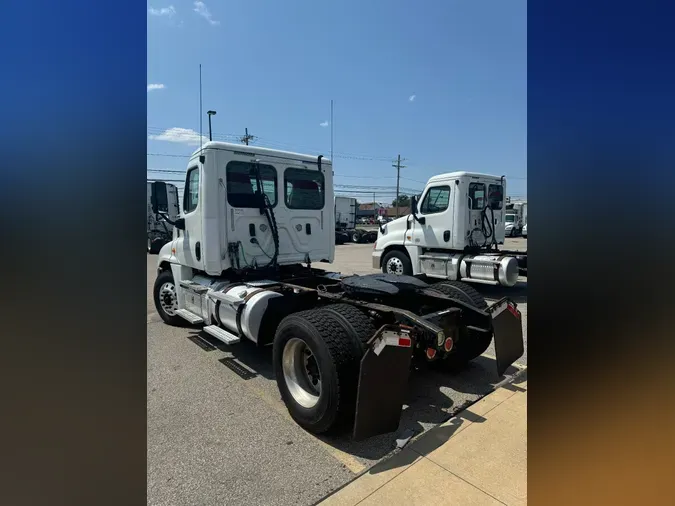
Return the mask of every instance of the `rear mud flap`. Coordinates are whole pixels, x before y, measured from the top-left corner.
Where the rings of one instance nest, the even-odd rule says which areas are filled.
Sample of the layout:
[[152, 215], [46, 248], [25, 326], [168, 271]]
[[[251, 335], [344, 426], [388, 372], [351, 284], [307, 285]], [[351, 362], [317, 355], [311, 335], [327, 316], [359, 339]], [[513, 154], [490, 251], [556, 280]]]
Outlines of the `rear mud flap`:
[[377, 435], [395, 431], [399, 425], [404, 398], [406, 392], [414, 343], [408, 333], [395, 324], [382, 326], [369, 342], [368, 349], [362, 358], [360, 368], [353, 439], [358, 441]]
[[503, 298], [488, 309], [492, 316], [492, 322], [494, 333], [494, 341], [498, 375], [502, 376], [507, 369], [519, 358], [524, 354], [524, 345], [522, 329], [522, 316], [515, 303], [507, 298]]

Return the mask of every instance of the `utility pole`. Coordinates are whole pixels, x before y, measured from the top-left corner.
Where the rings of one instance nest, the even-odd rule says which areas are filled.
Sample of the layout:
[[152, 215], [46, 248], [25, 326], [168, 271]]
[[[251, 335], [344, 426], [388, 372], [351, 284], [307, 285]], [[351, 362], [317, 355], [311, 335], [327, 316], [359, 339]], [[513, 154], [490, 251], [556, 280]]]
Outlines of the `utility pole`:
[[240, 139], [245, 145], [249, 145], [249, 141], [254, 139], [256, 137], [252, 135], [249, 135], [248, 130], [249, 129], [245, 128], [245, 136]]
[[[405, 168], [405, 166], [401, 165], [401, 161], [402, 161], [400, 154], [399, 154], [397, 158], [396, 164], [391, 166], [397, 168], [397, 178], [396, 201], [396, 218], [400, 217], [399, 216], [399, 190], [400, 170], [401, 168]], [[403, 161], [405, 160], [404, 158]]]

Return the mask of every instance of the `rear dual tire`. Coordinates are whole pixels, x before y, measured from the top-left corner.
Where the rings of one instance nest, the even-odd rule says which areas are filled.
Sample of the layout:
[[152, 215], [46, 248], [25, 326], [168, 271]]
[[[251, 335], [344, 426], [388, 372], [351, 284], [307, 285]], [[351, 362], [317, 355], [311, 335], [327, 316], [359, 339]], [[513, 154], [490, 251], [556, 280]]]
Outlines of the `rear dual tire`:
[[276, 379], [280, 394], [292, 418], [305, 429], [316, 434], [339, 431], [353, 424], [354, 419], [360, 362], [364, 352], [367, 335], [373, 328], [367, 316], [354, 307], [342, 303], [288, 315], [279, 323], [273, 345], [273, 360]]
[[[464, 367], [467, 363], [483, 354], [489, 347], [493, 337], [492, 333], [485, 333], [461, 328], [454, 347], [445, 359], [433, 362], [443, 369], [454, 370]], [[433, 289], [474, 307], [481, 310], [485, 310], [488, 306], [483, 296], [471, 286], [465, 283], [458, 281], [443, 281], [432, 285]]]

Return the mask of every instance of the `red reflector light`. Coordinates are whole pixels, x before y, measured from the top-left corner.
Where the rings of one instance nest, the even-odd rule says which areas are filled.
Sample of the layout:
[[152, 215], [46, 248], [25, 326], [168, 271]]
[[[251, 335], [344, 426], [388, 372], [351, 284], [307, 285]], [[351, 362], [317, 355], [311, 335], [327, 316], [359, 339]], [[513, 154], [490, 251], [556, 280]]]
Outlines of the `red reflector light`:
[[444, 343], [444, 348], [446, 352], [450, 352], [452, 349], [454, 344], [452, 338], [447, 338]]
[[517, 318], [520, 319], [520, 315], [518, 311], [515, 307], [510, 304], [507, 304], [507, 307], [510, 312]]
[[399, 337], [398, 344], [403, 347], [410, 347], [411, 345], [411, 339], [406, 337]]
[[432, 348], [428, 348], [426, 351], [426, 355], [429, 360], [430, 358], [430, 360], [434, 358], [436, 354], [436, 349]]

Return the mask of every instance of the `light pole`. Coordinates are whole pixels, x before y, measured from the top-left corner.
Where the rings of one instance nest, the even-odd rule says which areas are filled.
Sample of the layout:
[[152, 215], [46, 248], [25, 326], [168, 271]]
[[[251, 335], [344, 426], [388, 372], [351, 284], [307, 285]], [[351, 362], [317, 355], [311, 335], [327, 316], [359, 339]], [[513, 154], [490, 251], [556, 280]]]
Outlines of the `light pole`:
[[216, 115], [216, 111], [210, 110], [206, 112], [207, 113], [209, 121], [209, 140], [212, 141], [212, 134], [211, 121], [211, 117], [212, 115]]

